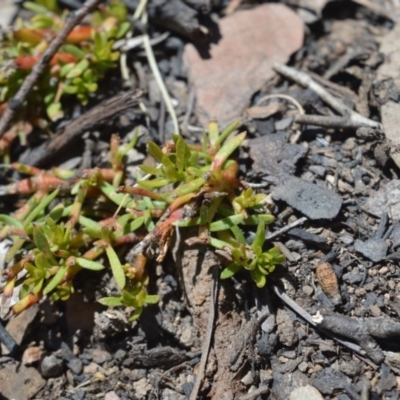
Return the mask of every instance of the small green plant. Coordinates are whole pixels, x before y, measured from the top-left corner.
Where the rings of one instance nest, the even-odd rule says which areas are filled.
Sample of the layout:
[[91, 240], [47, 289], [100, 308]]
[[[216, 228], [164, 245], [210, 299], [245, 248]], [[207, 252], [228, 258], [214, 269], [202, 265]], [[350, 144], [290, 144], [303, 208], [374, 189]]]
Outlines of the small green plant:
[[[130, 28], [130, 24], [127, 20], [127, 11], [122, 2], [115, 0], [108, 5], [93, 13], [88, 24], [76, 26], [68, 36], [65, 43], [50, 61], [47, 71], [42, 75], [34, 89], [29, 95], [24, 108], [24, 112], [19, 115], [20, 120], [29, 121], [32, 125], [37, 124], [40, 119], [42, 124], [49, 120], [55, 120], [63, 116], [63, 109], [61, 101], [66, 95], [76, 96], [82, 103], [86, 104], [91, 94], [97, 91], [99, 81], [109, 69], [115, 67], [120, 52], [112, 50], [115, 40], [123, 37]], [[35, 13], [29, 21], [17, 20], [14, 26], [0, 35], [0, 116], [9, 101], [13, 97], [32, 68], [36, 64], [51, 40], [63, 26], [68, 13], [59, 10], [57, 0], [37, 0], [33, 2], [24, 2], [24, 7]]]
[[[12, 216], [0, 215], [3, 225], [0, 236], [13, 238], [14, 243], [7, 255], [7, 260], [13, 263], [4, 273], [6, 284], [3, 291], [3, 299], [10, 297], [16, 285], [22, 285], [20, 301], [12, 307], [13, 313], [19, 313], [46, 295], [55, 300], [66, 300], [73, 291], [73, 279], [81, 269], [99, 271], [105, 267], [104, 256], [108, 262], [120, 294], [100, 299], [105, 306], [126, 306], [132, 309], [131, 321], [137, 318], [145, 305], [157, 302], [158, 297], [147, 293], [148, 278], [146, 271], [149, 247], [158, 249], [157, 260], [162, 262], [174, 233], [187, 227], [198, 227], [198, 236], [189, 239], [221, 250], [228, 262], [221, 274], [222, 279], [229, 278], [242, 269], [248, 270], [257, 286], [262, 288], [266, 283], [266, 278], [284, 258], [277, 248], [264, 249], [265, 227], [275, 219], [266, 211], [265, 196], [245, 187], [238, 177], [238, 163], [230, 158], [245, 139], [245, 134], [230, 135], [237, 127], [236, 122], [220, 134], [216, 123], [210, 123], [208, 132], [204, 134], [201, 145], [188, 145], [181, 136], [176, 136], [162, 148], [151, 142], [147, 143], [149, 151], [158, 163], [158, 167], [140, 166], [143, 172], [152, 176], [150, 180], [139, 180], [135, 187], [119, 186], [123, 180], [123, 157], [136, 143], [136, 135], [124, 149], [120, 147], [118, 138], [114, 136], [111, 143], [111, 168], [87, 170], [84, 177], [73, 179], [67, 171], [55, 170], [48, 172], [14, 163], [12, 168], [34, 176], [2, 189], [6, 193], [22, 193], [35, 192], [29, 201]], [[134, 257], [131, 263], [122, 262], [117, 250], [120, 244], [135, 244], [132, 253]], [[251, 243], [247, 243], [245, 233], [255, 229], [256, 233]], [[57, 203], [49, 212], [49, 204]]]

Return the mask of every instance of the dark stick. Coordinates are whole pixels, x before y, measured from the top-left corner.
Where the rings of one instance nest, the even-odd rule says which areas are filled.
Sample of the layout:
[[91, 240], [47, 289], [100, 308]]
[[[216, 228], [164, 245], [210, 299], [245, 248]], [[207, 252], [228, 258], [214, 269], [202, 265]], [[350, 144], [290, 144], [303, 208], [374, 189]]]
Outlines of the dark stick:
[[4, 345], [11, 354], [18, 348], [18, 345], [6, 330], [1, 322], [0, 323], [0, 342], [4, 344]]
[[65, 24], [51, 42], [40, 59], [35, 65], [30, 73], [26, 78], [15, 96], [8, 102], [8, 106], [0, 120], [0, 138], [3, 136], [8, 126], [15, 114], [21, 107], [27, 96], [35, 84], [39, 77], [43, 72], [52, 58], [64, 42], [66, 38], [75, 26], [78, 25], [87, 14], [97, 7], [97, 5], [104, 0], [88, 0], [79, 10], [75, 12], [66, 20]]
[[111, 120], [121, 113], [136, 106], [142, 94], [141, 90], [133, 90], [116, 95], [109, 99], [104, 101], [86, 112], [72, 121], [71, 123], [60, 130], [49, 140], [42, 145], [32, 150], [22, 161], [27, 164], [37, 166], [42, 166], [63, 151], [84, 133], [100, 124]]

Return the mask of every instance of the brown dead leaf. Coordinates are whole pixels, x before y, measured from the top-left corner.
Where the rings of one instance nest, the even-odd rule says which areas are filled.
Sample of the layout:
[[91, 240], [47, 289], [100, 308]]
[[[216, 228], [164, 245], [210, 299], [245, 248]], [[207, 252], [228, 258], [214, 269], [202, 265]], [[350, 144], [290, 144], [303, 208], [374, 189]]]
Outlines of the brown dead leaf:
[[211, 119], [216, 119], [223, 125], [240, 116], [248, 104], [253, 93], [261, 88], [264, 83], [274, 75], [272, 67], [275, 62], [285, 63], [293, 52], [297, 51], [303, 43], [304, 26], [300, 18], [290, 9], [282, 4], [267, 4], [248, 10], [239, 11], [221, 20], [219, 24], [219, 32], [214, 32], [214, 38], [210, 48], [195, 48], [193, 44], [189, 44], [185, 47], [184, 60], [191, 83], [196, 90], [197, 102], [196, 112], [201, 124], [206, 124]]

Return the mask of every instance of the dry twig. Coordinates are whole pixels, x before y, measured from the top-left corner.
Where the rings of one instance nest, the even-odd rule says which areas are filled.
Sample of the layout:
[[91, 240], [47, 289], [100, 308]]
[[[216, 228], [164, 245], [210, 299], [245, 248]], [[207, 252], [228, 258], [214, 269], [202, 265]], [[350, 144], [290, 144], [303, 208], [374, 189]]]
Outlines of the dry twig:
[[274, 285], [273, 289], [276, 295], [294, 311], [304, 319], [308, 323], [314, 327], [320, 330], [326, 334], [339, 343], [360, 354], [364, 355], [365, 353], [360, 346], [352, 342], [347, 341], [339, 338], [334, 333], [327, 329], [325, 329], [320, 325], [318, 321], [316, 322], [313, 316], [312, 316], [306, 311], [302, 308], [276, 285]]
[[21, 107], [27, 96], [40, 76], [44, 71], [50, 61], [63, 43], [74, 27], [82, 21], [84, 17], [97, 7], [103, 0], [87, 0], [81, 8], [70, 16], [66, 21], [64, 25], [51, 42], [39, 60], [35, 65], [30, 73], [26, 78], [15, 96], [8, 102], [8, 106], [5, 111], [0, 120], [0, 138], [3, 136], [8, 126], [15, 114]]
[[43, 164], [56, 155], [68, 145], [70, 145], [76, 138], [80, 137], [83, 133], [97, 125], [116, 116], [125, 111], [135, 106], [142, 95], [142, 91], [138, 90], [132, 90], [127, 92], [117, 95], [99, 104], [75, 119], [70, 123], [59, 131], [49, 140], [42, 145], [34, 149], [27, 157], [23, 162], [28, 164], [37, 166]]
[[[382, 131], [383, 129], [381, 124], [368, 118], [364, 117], [347, 106], [338, 99], [333, 96], [324, 88], [305, 73], [282, 64], [275, 64], [274, 69], [287, 78], [292, 80], [298, 84], [313, 91], [326, 103], [348, 121], [345, 125], [342, 119], [343, 125], [354, 127], [370, 127]], [[296, 116], [295, 122], [300, 122], [302, 117], [309, 117], [300, 115], [298, 121]]]
[[278, 230], [267, 235], [265, 239], [270, 241], [270, 240], [274, 239], [279, 236], [295, 227], [300, 225], [304, 223], [307, 219], [306, 217], [302, 217]]

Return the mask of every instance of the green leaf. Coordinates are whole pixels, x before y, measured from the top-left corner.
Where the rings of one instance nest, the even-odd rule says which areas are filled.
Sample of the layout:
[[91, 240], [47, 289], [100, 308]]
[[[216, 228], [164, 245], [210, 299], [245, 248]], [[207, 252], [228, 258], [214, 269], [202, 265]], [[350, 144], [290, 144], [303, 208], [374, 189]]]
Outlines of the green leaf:
[[50, 253], [50, 246], [48, 241], [46, 237], [43, 232], [42, 227], [34, 226], [33, 229], [33, 237], [36, 247], [41, 251], [45, 253]]
[[54, 20], [52, 16], [48, 15], [41, 14], [39, 15], [35, 15], [31, 20], [32, 24], [32, 28], [35, 29], [52, 28], [54, 25]]
[[127, 224], [127, 232], [133, 232], [140, 228], [144, 223], [145, 218], [143, 217], [145, 216], [141, 216], [132, 221]]
[[[63, 52], [64, 51], [73, 55], [77, 58], [80, 59], [82, 59], [85, 55], [84, 51], [75, 45], [71, 44], [64, 44], [63, 48]], [[63, 66], [60, 71], [60, 76], [65, 76], [67, 74], [63, 74], [61, 75], [61, 71], [62, 71], [64, 66]], [[67, 65], [71, 65], [72, 64], [65, 64]], [[72, 65], [75, 65], [74, 62]]]
[[144, 307], [139, 307], [137, 308], [136, 308], [134, 313], [133, 313], [131, 317], [129, 317], [128, 321], [131, 322], [133, 322], [139, 318], [142, 312], [143, 308]]
[[247, 243], [246, 242], [246, 240], [241, 229], [237, 226], [236, 225], [231, 227], [230, 228], [230, 229], [234, 235], [236, 240], [240, 243], [243, 244]]
[[209, 241], [211, 246], [212, 246], [218, 249], [231, 248], [233, 247], [228, 243], [222, 240], [212, 237], [211, 236]]
[[75, 65], [73, 69], [70, 70], [65, 77], [67, 78], [65, 79], [72, 79], [81, 76], [85, 70], [89, 67], [89, 61], [86, 59], [82, 59]]
[[97, 301], [104, 306], [113, 307], [119, 306], [123, 305], [122, 301], [122, 297], [105, 297]]
[[35, 294], [39, 294], [41, 291], [43, 286], [44, 280], [44, 278], [43, 278], [39, 280], [38, 280], [32, 289], [32, 292]]
[[147, 174], [153, 175], [157, 176], [162, 175], [162, 171], [160, 168], [148, 166], [149, 165], [140, 165], [139, 168]]
[[24, 227], [25, 229], [39, 216], [41, 212], [45, 210], [46, 208], [55, 198], [58, 195], [59, 191], [57, 188], [54, 192], [46, 196], [29, 214], [23, 222]]
[[71, 70], [75, 67], [76, 63], [69, 63], [62, 65], [59, 73], [60, 77], [64, 78]]
[[150, 190], [157, 188], [163, 187], [171, 183], [170, 182], [168, 179], [158, 178], [156, 179], [155, 179], [147, 181], [143, 180], [144, 181], [138, 181], [137, 183], [139, 187]]
[[78, 265], [85, 269], [93, 270], [95, 271], [99, 271], [105, 268], [101, 263], [83, 258], [81, 257], [77, 257], [75, 260]]
[[255, 237], [251, 246], [251, 248], [262, 247], [265, 241], [265, 222], [261, 220], [259, 224], [258, 225]]
[[198, 178], [183, 184], [179, 186], [170, 194], [169, 198], [172, 200], [177, 197], [179, 197], [187, 194], [196, 192], [200, 187], [204, 185], [205, 181], [204, 178]]
[[236, 263], [232, 263], [221, 272], [221, 279], [227, 279], [231, 277], [237, 273], [242, 267], [240, 264]]
[[221, 133], [216, 142], [217, 145], [219, 145], [234, 131], [239, 127], [241, 122], [240, 120], [237, 120], [232, 123]]
[[47, 8], [41, 5], [34, 2], [28, 1], [27, 1], [23, 3], [23, 7], [28, 10], [32, 11], [37, 14], [46, 14], [50, 11]]
[[115, 34], [115, 38], [118, 39], [119, 39], [126, 35], [130, 28], [131, 27], [129, 22], [128, 21], [124, 21], [126, 22], [123, 22], [119, 25], [117, 33]]
[[63, 117], [64, 116], [64, 112], [63, 112], [61, 103], [57, 102], [59, 103], [52, 103], [46, 108], [46, 112], [51, 121], [53, 121], [53, 122]]
[[13, 226], [20, 229], [24, 229], [24, 227], [22, 223], [16, 219], [8, 215], [2, 214], [0, 214], [0, 221], [5, 223], [5, 224], [9, 226]]
[[262, 221], [266, 224], [264, 225], [268, 225], [274, 222], [275, 221], [275, 217], [269, 214], [258, 214], [250, 216], [244, 220], [244, 224], [249, 225], [258, 225], [260, 221]]
[[232, 138], [227, 141], [216, 154], [212, 163], [211, 170], [214, 171], [217, 169], [221, 168], [224, 163], [229, 157], [242, 143], [246, 137], [246, 133], [243, 132]]
[[266, 276], [260, 272], [256, 267], [255, 269], [251, 270], [250, 273], [252, 277], [258, 288], [261, 288], [265, 286], [266, 282]]
[[169, 169], [174, 170], [176, 169], [175, 165], [171, 160], [169, 156], [165, 155], [164, 155], [161, 160], [161, 162], [165, 168]]
[[51, 264], [43, 253], [40, 253], [35, 256], [35, 265], [40, 269], [43, 271], [49, 270], [51, 268]]
[[135, 201], [130, 199], [125, 194], [121, 193], [117, 193], [115, 187], [108, 183], [109, 182], [101, 181], [99, 187], [103, 194], [104, 194], [113, 202], [119, 206], [121, 206], [121, 205], [125, 208], [129, 208], [134, 207], [135, 203]]
[[159, 163], [162, 163], [162, 160], [164, 156], [164, 154], [160, 148], [154, 142], [150, 141], [149, 140], [147, 145], [150, 153]]
[[157, 304], [159, 302], [160, 298], [160, 296], [156, 295], [147, 295], [145, 299], [145, 303], [148, 304]]
[[126, 278], [123, 267], [115, 251], [112, 247], [111, 245], [110, 245], [106, 247], [106, 252], [109, 262], [110, 263], [113, 275], [119, 289], [122, 290], [125, 286], [126, 282]]
[[89, 228], [95, 231], [96, 230], [101, 231], [102, 227], [99, 223], [93, 220], [88, 218], [81, 215], [79, 217], [79, 223], [84, 227]]
[[46, 295], [56, 288], [58, 285], [62, 280], [64, 276], [67, 271], [68, 267], [67, 265], [63, 265], [65, 266], [61, 267], [51, 280], [46, 286], [43, 291], [43, 294]]
[[57, 206], [50, 211], [48, 215], [51, 220], [55, 222], [57, 222], [60, 218], [64, 216], [69, 215], [69, 213], [65, 213], [67, 214], [63, 215], [65, 209], [64, 205], [60, 204], [57, 205]]
[[24, 245], [25, 241], [24, 239], [18, 239], [13, 245], [7, 252], [6, 255], [5, 260], [7, 263], [11, 262], [14, 257], [21, 248]]
[[179, 174], [183, 172], [186, 166], [187, 160], [190, 156], [190, 151], [183, 138], [179, 137], [176, 143], [176, 163], [178, 170]]
[[208, 126], [208, 130], [209, 142], [212, 148], [215, 148], [216, 144], [217, 146], [219, 135], [219, 130], [218, 123], [215, 121], [211, 121]]
[[209, 228], [211, 232], [213, 232], [225, 230], [229, 229], [233, 226], [237, 225], [243, 222], [244, 218], [242, 214], [237, 214], [212, 223], [211, 223]]

